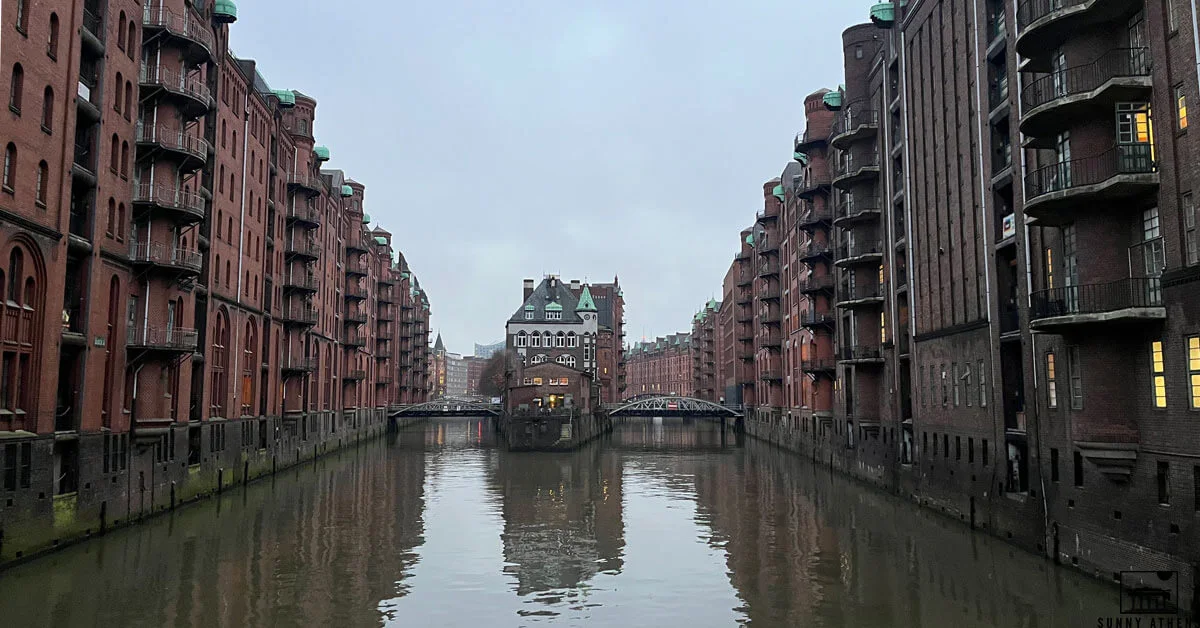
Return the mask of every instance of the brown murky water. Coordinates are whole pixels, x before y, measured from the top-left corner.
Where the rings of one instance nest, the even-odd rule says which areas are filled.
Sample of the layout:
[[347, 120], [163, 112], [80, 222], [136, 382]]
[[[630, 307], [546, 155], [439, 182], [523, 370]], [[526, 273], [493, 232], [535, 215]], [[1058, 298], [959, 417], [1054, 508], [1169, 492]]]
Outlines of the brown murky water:
[[629, 421], [602, 442], [574, 454], [511, 454], [498, 450], [487, 420], [464, 419], [429, 423], [165, 516], [0, 573], [0, 626], [534, 626], [541, 625], [660, 626], [1097, 626], [1097, 618], [1114, 615], [1119, 603], [1116, 589], [1065, 570], [904, 502], [844, 479], [793, 455], [753, 441], [742, 443], [705, 421]]

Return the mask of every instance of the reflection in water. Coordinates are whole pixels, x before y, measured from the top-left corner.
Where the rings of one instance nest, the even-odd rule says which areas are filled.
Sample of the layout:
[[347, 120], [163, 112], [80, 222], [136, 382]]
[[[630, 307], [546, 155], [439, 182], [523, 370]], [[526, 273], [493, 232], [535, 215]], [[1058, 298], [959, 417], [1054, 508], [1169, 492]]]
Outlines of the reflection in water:
[[609, 625], [1028, 626], [1096, 625], [1096, 617], [1115, 614], [1115, 591], [895, 498], [875, 492], [757, 441], [741, 442], [711, 421], [627, 420], [602, 441], [572, 455], [500, 452], [488, 420], [468, 419], [431, 423], [332, 457], [145, 523], [0, 574], [0, 617], [4, 625], [234, 626], [253, 625]]

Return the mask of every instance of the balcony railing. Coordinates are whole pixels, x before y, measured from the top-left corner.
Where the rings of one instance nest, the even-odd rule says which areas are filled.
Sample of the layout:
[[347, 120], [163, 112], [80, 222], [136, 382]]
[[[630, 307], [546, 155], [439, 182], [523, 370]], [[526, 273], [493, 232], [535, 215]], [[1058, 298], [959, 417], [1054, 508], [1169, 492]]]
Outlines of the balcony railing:
[[283, 371], [302, 372], [311, 372], [317, 370], [317, 359], [314, 357], [305, 358], [301, 357], [294, 358], [290, 357], [285, 357], [281, 367]]
[[1163, 306], [1161, 280], [1156, 277], [1136, 277], [1105, 283], [1062, 287], [1034, 292], [1031, 296], [1031, 318], [1035, 320], [1061, 316], [1088, 314], [1103, 314], [1131, 308], [1142, 308], [1159, 307]]
[[344, 319], [347, 323], [360, 324], [367, 322], [367, 312], [354, 308], [348, 308], [345, 312]]
[[1025, 181], [1027, 196], [1030, 200], [1038, 196], [1080, 187], [1099, 184], [1120, 175], [1147, 174], [1156, 172], [1157, 168], [1151, 144], [1128, 144], [1117, 146], [1098, 155], [1047, 165], [1027, 174]]
[[821, 290], [832, 290], [834, 286], [834, 277], [831, 275], [825, 275], [823, 276], [812, 276], [799, 280], [798, 287], [801, 292], [813, 292]]
[[843, 243], [838, 248], [837, 258], [839, 261], [852, 259], [870, 255], [877, 255], [882, 253], [882, 248], [879, 240], [858, 240], [853, 242]]
[[319, 282], [316, 276], [290, 275], [284, 279], [284, 288], [293, 288], [311, 291], [316, 291], [319, 286]]
[[360, 332], [354, 331], [347, 331], [344, 337], [343, 344], [350, 346], [355, 346], [360, 347], [365, 345], [365, 335]]
[[184, 352], [196, 350], [198, 342], [197, 330], [177, 327], [160, 327], [140, 325], [134, 325], [128, 329], [127, 344], [129, 348], [155, 349], [159, 350]]
[[205, 199], [200, 194], [176, 188], [166, 184], [139, 183], [133, 189], [133, 202], [139, 204], [148, 204], [185, 213], [197, 218], [203, 218], [205, 211]]
[[845, 361], [868, 360], [878, 360], [882, 359], [882, 350], [880, 345], [860, 345], [856, 346], [842, 347], [839, 352], [839, 359]]
[[99, 40], [103, 42], [105, 38], [105, 33], [103, 28], [101, 16], [85, 8], [82, 12], [83, 22], [83, 27], [90, 33]]
[[882, 285], [876, 282], [865, 283], [851, 287], [843, 283], [841, 287], [839, 300], [843, 302], [870, 299], [883, 298], [883, 292]]
[[345, 298], [354, 299], [364, 299], [367, 297], [365, 288], [357, 284], [347, 284], [343, 293]]
[[182, 130], [165, 128], [165, 126], [145, 126], [139, 123], [137, 130], [137, 143], [154, 144], [166, 149], [187, 154], [202, 161], [206, 160], [210, 145], [205, 139], [189, 134]]
[[1150, 50], [1144, 46], [1136, 48], [1119, 48], [1108, 51], [1093, 62], [1056, 71], [1030, 82], [1022, 91], [1022, 99], [1026, 112], [1059, 99], [1094, 91], [1113, 79], [1123, 77], [1146, 77], [1150, 75], [1151, 61]]
[[831, 371], [836, 370], [836, 361], [831, 358], [806, 358], [801, 360], [801, 369], [806, 372]]
[[293, 187], [302, 188], [314, 192], [320, 192], [323, 187], [320, 178], [312, 177], [299, 173], [291, 173], [288, 178], [288, 184]]
[[321, 225], [321, 212], [317, 207], [308, 205], [304, 203], [298, 202], [287, 212], [286, 217], [290, 220], [316, 225]]
[[360, 275], [364, 276], [367, 275], [368, 267], [367, 263], [361, 259], [349, 259], [345, 265], [345, 270], [348, 275]]
[[778, 275], [780, 271], [780, 264], [778, 258], [764, 258], [758, 265], [758, 277], [764, 277]]
[[320, 244], [316, 240], [290, 239], [285, 248], [285, 252], [290, 255], [300, 255], [313, 258], [319, 258], [322, 251]]
[[159, 86], [169, 91], [186, 96], [202, 104], [204, 108], [211, 108], [214, 103], [210, 90], [200, 78], [186, 75], [177, 70], [161, 65], [144, 66], [140, 67], [139, 80], [141, 85]]
[[779, 286], [772, 285], [758, 289], [758, 298], [762, 300], [776, 300], [780, 299], [781, 293]]
[[760, 369], [759, 374], [759, 379], [765, 381], [776, 381], [784, 379], [783, 378], [781, 369], [767, 368], [765, 369]]
[[147, 263], [159, 266], [181, 269], [199, 273], [202, 268], [203, 258], [199, 252], [159, 242], [141, 242], [131, 241], [129, 251], [130, 260], [135, 263]]
[[836, 115], [831, 128], [830, 137], [835, 139], [845, 134], [854, 132], [860, 128], [873, 129], [878, 127], [879, 117], [877, 110], [851, 106], [843, 109], [841, 115]]
[[177, 35], [196, 42], [207, 52], [211, 52], [213, 48], [213, 38], [212, 31], [205, 25], [197, 20], [192, 19], [187, 15], [178, 15], [166, 8], [147, 5], [144, 9], [143, 16], [143, 28], [163, 28]]
[[347, 371], [344, 379], [349, 380], [361, 380], [365, 379], [366, 375], [365, 370], [359, 369]]
[[1056, 11], [1082, 4], [1090, 0], [1023, 0], [1017, 6], [1017, 22], [1022, 30], [1034, 22]]
[[865, 218], [878, 217], [881, 210], [881, 205], [877, 197], [866, 197], [861, 199], [856, 199], [852, 205], [844, 204], [838, 207], [838, 211], [835, 219], [838, 223], [845, 221], [853, 221]]
[[780, 333], [776, 332], [772, 332], [768, 333], [755, 335], [755, 343], [757, 348], [779, 348], [782, 343], [782, 338]]
[[810, 310], [803, 312], [800, 316], [801, 325], [809, 327], [821, 325], [833, 325], [837, 322], [834, 314], [829, 312], [820, 312]]
[[799, 247], [798, 251], [801, 259], [813, 259], [825, 256], [830, 256], [832, 252], [831, 245], [827, 242], [810, 241], [810, 242]]
[[315, 324], [318, 319], [317, 310], [311, 306], [302, 305], [293, 303], [284, 308], [282, 317], [284, 321], [305, 324]]
[[869, 154], [857, 154], [852, 158], [843, 160], [839, 160], [834, 175], [835, 179], [844, 177], [855, 174], [863, 169], [873, 167], [877, 169], [879, 165], [878, 156], [873, 152]]

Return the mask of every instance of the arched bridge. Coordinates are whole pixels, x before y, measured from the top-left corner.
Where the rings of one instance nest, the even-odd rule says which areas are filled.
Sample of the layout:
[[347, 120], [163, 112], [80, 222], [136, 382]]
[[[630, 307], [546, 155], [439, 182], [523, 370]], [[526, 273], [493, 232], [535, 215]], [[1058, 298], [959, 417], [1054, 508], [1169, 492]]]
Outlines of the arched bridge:
[[742, 416], [739, 407], [731, 407], [700, 399], [676, 396], [650, 396], [642, 395], [625, 402], [605, 405], [610, 417], [713, 417], [718, 418]]
[[502, 413], [500, 405], [482, 401], [445, 398], [402, 407], [390, 415], [394, 417], [402, 416], [443, 417], [492, 416], [498, 416]]

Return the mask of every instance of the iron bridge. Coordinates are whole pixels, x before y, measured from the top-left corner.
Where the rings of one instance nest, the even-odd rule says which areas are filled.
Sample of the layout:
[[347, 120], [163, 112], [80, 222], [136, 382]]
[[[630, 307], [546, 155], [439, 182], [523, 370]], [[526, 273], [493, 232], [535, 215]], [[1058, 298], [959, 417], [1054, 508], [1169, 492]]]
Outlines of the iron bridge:
[[673, 396], [647, 396], [643, 395], [619, 404], [610, 404], [606, 406], [610, 417], [711, 417], [718, 418], [742, 416], [739, 408], [721, 405], [713, 402], [689, 397]]
[[463, 417], [484, 416], [501, 416], [501, 405], [483, 401], [448, 398], [443, 398], [418, 404], [408, 405], [392, 413], [391, 416]]

